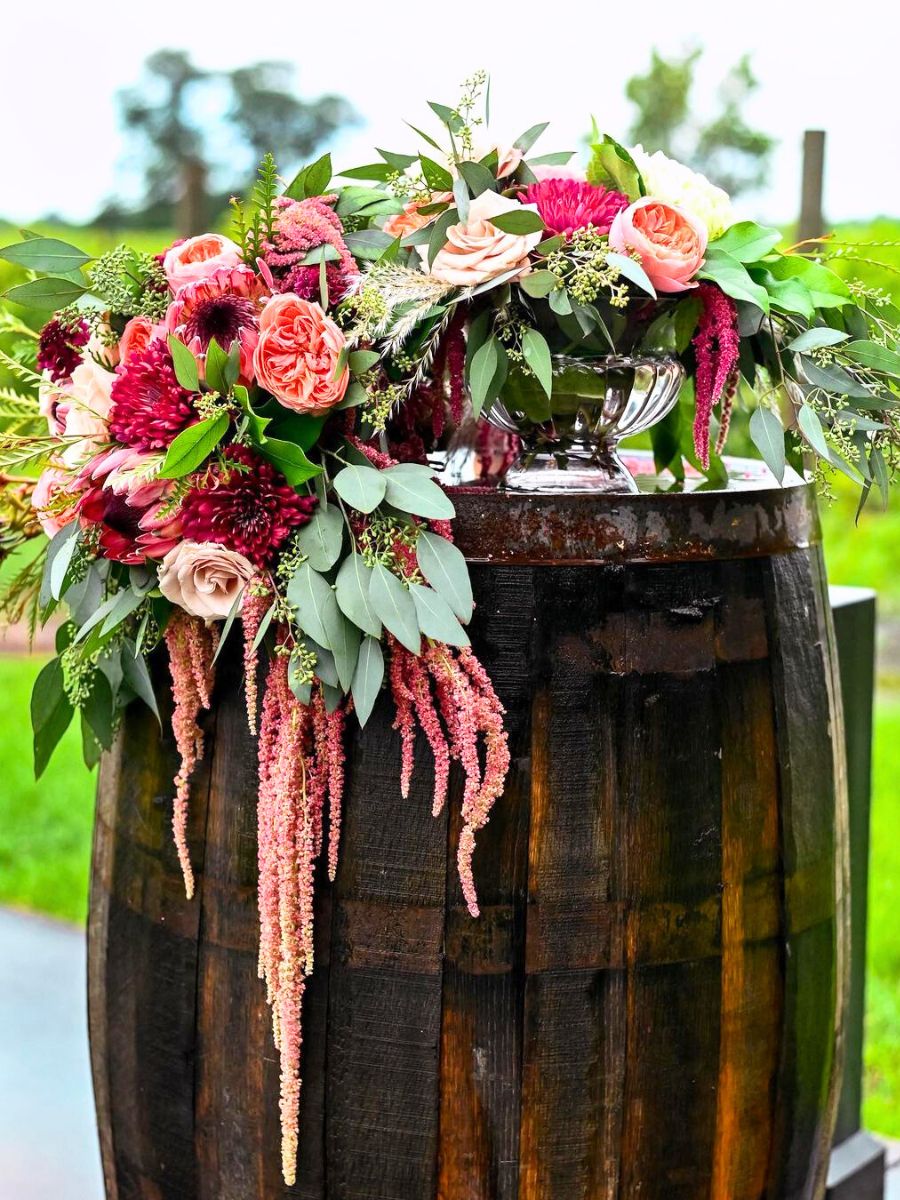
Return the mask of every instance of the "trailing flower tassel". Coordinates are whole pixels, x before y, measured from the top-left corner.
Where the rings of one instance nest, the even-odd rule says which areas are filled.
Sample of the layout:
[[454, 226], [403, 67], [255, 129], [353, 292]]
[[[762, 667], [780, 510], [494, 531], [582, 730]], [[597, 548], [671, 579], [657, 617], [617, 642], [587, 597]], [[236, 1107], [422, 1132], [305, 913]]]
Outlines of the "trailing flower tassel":
[[[693, 342], [696, 359], [695, 402], [696, 407], [693, 433], [695, 452], [705, 470], [709, 465], [710, 423], [713, 409], [725, 393], [736, 370], [740, 351], [740, 336], [738, 330], [736, 305], [716, 285], [701, 282], [697, 290], [703, 306]], [[723, 422], [728, 420], [723, 408]]]
[[257, 578], [250, 581], [244, 590], [241, 609], [244, 644], [243, 659], [245, 682], [245, 694], [248, 725], [251, 734], [257, 734], [258, 685], [257, 681], [258, 661], [258, 648], [253, 646], [263, 618], [271, 604], [271, 598], [268, 586], [262, 579]]

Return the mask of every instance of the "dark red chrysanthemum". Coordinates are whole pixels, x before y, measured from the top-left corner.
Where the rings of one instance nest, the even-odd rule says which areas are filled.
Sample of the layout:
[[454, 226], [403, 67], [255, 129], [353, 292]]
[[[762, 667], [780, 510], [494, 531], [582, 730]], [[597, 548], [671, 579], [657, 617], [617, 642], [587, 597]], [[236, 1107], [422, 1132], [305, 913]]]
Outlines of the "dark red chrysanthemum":
[[226, 466], [212, 468], [205, 486], [192, 489], [184, 499], [181, 510], [182, 525], [185, 538], [199, 542], [210, 541], [219, 543], [241, 553], [257, 566], [266, 565], [294, 528], [308, 522], [316, 505], [316, 497], [298, 495], [274, 467], [245, 447], [234, 445], [224, 451]]
[[53, 382], [59, 382], [70, 377], [74, 369], [82, 360], [82, 348], [87, 345], [90, 338], [90, 330], [86, 321], [81, 320], [73, 324], [64, 323], [55, 317], [43, 327], [40, 334], [37, 356], [37, 364], [40, 370], [47, 371]]
[[120, 368], [111, 389], [112, 405], [109, 418], [109, 427], [113, 438], [121, 444], [145, 451], [166, 449], [177, 434], [194, 421], [197, 415], [192, 402], [192, 394], [181, 387], [177, 380], [169, 350], [165, 343], [158, 339], [151, 342], [146, 349], [130, 356], [127, 363]]
[[608, 233], [615, 215], [630, 204], [627, 195], [571, 178], [548, 178], [532, 184], [519, 196], [523, 203], [536, 205], [539, 214], [548, 230], [568, 238], [576, 231], [591, 226], [600, 234]]

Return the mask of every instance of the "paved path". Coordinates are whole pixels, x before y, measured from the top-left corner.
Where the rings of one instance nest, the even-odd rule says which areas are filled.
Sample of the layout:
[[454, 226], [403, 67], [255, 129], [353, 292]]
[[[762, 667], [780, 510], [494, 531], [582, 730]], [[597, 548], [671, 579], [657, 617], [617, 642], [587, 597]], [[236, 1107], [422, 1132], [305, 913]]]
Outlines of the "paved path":
[[86, 1029], [85, 945], [83, 933], [77, 928], [43, 918], [0, 909], [0, 1200], [101, 1200], [103, 1191], [90, 1082]]

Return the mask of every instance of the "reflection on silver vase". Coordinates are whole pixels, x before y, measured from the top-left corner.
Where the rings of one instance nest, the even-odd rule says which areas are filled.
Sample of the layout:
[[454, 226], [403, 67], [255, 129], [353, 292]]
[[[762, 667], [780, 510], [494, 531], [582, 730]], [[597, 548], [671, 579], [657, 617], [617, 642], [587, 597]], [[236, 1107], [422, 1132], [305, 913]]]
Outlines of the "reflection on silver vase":
[[500, 395], [486, 415], [493, 424], [522, 438], [522, 454], [506, 475], [503, 486], [511, 491], [587, 493], [595, 492], [630, 493], [639, 489], [618, 456], [617, 445], [622, 438], [645, 431], [664, 418], [676, 403], [685, 370], [675, 358], [660, 355], [639, 357], [607, 355], [588, 358], [554, 357], [551, 394], [549, 398], [535, 377], [516, 370], [511, 372]]

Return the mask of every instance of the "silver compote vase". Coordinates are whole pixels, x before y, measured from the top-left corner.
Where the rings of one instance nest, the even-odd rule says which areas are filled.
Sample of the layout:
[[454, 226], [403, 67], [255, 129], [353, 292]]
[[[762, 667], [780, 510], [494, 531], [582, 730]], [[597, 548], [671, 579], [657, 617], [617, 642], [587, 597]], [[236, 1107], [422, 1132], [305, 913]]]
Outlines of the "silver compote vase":
[[554, 356], [551, 396], [547, 395], [535, 376], [512, 370], [499, 397], [486, 414], [491, 423], [507, 432], [519, 435], [523, 450], [504, 478], [506, 490], [529, 493], [634, 493], [639, 488], [616, 452], [619, 440], [646, 430], [664, 418], [676, 402], [684, 374], [682, 365], [674, 357], [601, 355], [581, 358]]

